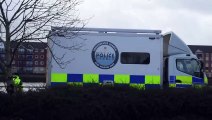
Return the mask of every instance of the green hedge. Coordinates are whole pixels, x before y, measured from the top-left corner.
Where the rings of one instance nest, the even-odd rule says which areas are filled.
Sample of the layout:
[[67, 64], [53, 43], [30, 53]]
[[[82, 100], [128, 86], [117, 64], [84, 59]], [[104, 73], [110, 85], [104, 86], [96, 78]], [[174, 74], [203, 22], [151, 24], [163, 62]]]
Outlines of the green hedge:
[[212, 113], [212, 89], [207, 88], [201, 89], [174, 89], [158, 90], [160, 89], [142, 91], [126, 87], [96, 87], [62, 87], [52, 88], [40, 91], [13, 95], [12, 96], [2, 93], [0, 95], [0, 120], [6, 120], [10, 119], [17, 120], [65, 120], [122, 120], [143, 120], [148, 119], [156, 120], [160, 119], [165, 120], [188, 120], [211, 119]]

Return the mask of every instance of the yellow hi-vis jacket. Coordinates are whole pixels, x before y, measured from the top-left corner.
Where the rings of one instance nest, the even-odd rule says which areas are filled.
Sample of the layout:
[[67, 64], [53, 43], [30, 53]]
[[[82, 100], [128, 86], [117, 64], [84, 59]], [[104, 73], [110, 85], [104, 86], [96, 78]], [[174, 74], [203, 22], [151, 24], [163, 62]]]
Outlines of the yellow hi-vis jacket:
[[20, 86], [21, 88], [22, 84], [21, 80], [18, 75], [14, 75], [13, 78], [14, 76], [13, 81], [13, 85], [16, 86]]

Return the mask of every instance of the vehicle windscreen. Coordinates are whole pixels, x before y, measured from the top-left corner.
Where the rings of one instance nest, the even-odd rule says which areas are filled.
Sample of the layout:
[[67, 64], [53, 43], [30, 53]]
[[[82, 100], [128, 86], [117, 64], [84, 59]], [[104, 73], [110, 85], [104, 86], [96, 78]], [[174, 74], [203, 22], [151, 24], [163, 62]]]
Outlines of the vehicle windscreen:
[[201, 72], [201, 65], [197, 60], [193, 59], [177, 59], [176, 62], [177, 69], [180, 71], [190, 75], [195, 76], [195, 73], [197, 73]]

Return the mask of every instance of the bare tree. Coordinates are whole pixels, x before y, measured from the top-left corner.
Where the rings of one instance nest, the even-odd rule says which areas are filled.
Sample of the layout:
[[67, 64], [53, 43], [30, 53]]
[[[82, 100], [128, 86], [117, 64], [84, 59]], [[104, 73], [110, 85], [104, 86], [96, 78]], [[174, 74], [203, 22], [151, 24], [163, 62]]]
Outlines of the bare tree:
[[[4, 43], [5, 51], [5, 59], [1, 59], [0, 66], [4, 73], [5, 78], [11, 77], [12, 73], [12, 62], [14, 58], [15, 53], [22, 42], [26, 42], [35, 41], [42, 42], [47, 39], [51, 37], [52, 33], [50, 35], [49, 32], [52, 26], [63, 28], [67, 29], [58, 29], [57, 32], [58, 33], [69, 31], [78, 27], [84, 27], [84, 21], [80, 20], [79, 17], [77, 7], [81, 1], [77, 0], [0, 0], [0, 13], [1, 37], [0, 42]], [[77, 50], [82, 47], [81, 43], [75, 46], [63, 46], [58, 43], [54, 42], [56, 46], [57, 45], [65, 49], [73, 50]], [[11, 51], [11, 44], [13, 41], [17, 43], [14, 51]], [[62, 64], [57, 56], [53, 56], [55, 60], [58, 60], [58, 64]], [[76, 31], [71, 35], [75, 36]]]

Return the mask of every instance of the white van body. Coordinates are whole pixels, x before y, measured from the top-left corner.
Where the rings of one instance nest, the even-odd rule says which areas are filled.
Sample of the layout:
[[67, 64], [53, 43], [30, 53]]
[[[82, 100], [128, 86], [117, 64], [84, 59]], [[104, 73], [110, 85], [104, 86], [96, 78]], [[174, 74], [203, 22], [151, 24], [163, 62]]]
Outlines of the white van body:
[[[98, 84], [102, 85], [107, 84], [128, 85], [140, 88], [161, 88], [166, 85], [172, 87], [182, 87], [193, 86], [194, 84], [201, 85], [206, 84], [203, 75], [193, 75], [198, 73], [201, 74], [200, 63], [197, 58], [190, 50], [184, 42], [172, 32], [165, 35], [162, 35], [160, 30], [145, 30], [123, 29], [88, 28], [84, 28], [76, 32], [77, 36], [72, 37], [74, 30], [69, 33], [67, 31], [66, 34], [57, 33], [57, 30], [62, 28], [53, 27], [52, 37], [48, 41], [49, 50], [48, 55], [47, 78], [47, 85], [51, 86], [69, 84], [81, 84], [79, 85]], [[187, 62], [194, 60], [195, 67], [199, 70], [188, 73], [179, 69], [176, 62], [185, 62], [181, 60], [189, 60]], [[71, 47], [71, 49], [66, 49]]]

